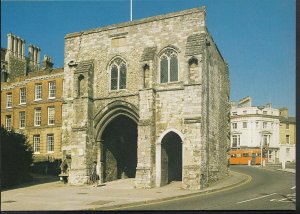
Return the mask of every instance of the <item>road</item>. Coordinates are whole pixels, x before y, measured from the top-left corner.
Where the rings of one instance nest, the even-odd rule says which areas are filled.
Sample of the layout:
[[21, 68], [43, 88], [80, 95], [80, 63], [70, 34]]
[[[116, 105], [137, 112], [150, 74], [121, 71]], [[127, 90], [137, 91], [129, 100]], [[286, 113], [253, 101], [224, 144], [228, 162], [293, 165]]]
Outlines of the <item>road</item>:
[[258, 167], [238, 166], [232, 166], [231, 170], [249, 175], [252, 177], [251, 181], [248, 183], [229, 190], [220, 192], [172, 200], [145, 205], [142, 205], [124, 208], [121, 210], [296, 210], [296, 181], [295, 174], [274, 170], [262, 169]]

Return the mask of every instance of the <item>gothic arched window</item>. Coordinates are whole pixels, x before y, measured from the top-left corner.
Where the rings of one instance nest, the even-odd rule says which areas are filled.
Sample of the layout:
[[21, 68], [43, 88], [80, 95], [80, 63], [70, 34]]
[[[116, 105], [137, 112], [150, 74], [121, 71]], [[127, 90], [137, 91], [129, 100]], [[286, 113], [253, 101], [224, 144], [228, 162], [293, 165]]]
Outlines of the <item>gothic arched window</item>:
[[110, 76], [111, 80], [110, 85], [110, 90], [114, 90], [125, 89], [126, 87], [126, 75], [127, 69], [126, 62], [120, 58], [117, 58], [111, 62], [109, 69], [110, 67]]
[[174, 82], [178, 81], [178, 63], [177, 52], [172, 49], [168, 49], [162, 53], [160, 57], [160, 81], [161, 83]]

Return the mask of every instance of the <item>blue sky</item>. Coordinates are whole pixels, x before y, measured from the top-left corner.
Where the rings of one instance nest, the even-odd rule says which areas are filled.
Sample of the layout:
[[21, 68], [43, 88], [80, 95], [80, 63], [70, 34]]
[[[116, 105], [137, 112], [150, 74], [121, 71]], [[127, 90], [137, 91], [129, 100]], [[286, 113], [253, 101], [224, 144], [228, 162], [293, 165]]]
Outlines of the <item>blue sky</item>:
[[[269, 102], [273, 102], [273, 107], [277, 108], [285, 106], [289, 108], [290, 116], [295, 116], [296, 80], [295, 76], [296, 62], [296, 37], [295, 33], [296, 17], [295, 0], [150, 0], [133, 0], [133, 20], [206, 5], [207, 19], [207, 26], [223, 56], [229, 64], [231, 87], [231, 99], [236, 101], [246, 96], [252, 96], [254, 105], [261, 105]], [[7, 33], [10, 32], [26, 40], [26, 55], [28, 43], [41, 47], [41, 59], [45, 53], [53, 57], [54, 67], [63, 67], [64, 47], [64, 38], [66, 34], [117, 23], [129, 21], [130, 17], [130, 0], [115, 0], [111, 1], [1, 1], [1, 47], [7, 48]]]

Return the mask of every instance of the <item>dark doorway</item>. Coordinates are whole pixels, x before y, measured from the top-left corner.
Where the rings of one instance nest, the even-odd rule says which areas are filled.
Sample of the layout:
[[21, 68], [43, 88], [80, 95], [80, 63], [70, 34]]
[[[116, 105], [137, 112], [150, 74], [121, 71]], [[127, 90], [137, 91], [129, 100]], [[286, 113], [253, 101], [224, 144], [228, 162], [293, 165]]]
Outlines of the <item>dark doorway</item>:
[[182, 141], [179, 135], [178, 135], [174, 132], [168, 132], [170, 133], [166, 134], [162, 140], [161, 147], [162, 148], [161, 155], [161, 185], [164, 185], [169, 183], [173, 181], [181, 181], [182, 179]]
[[112, 181], [117, 179], [124, 178], [133, 178], [135, 177], [137, 162], [137, 125], [135, 121], [126, 116], [121, 115], [115, 118], [108, 124], [102, 135], [103, 144], [102, 155], [103, 168], [104, 166], [103, 176], [104, 182]]

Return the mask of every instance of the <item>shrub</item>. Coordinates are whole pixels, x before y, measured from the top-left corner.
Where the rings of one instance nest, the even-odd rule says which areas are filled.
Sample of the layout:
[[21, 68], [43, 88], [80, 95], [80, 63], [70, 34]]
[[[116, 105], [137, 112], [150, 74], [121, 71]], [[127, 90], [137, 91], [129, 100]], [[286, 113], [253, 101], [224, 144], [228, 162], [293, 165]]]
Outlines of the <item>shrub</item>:
[[19, 183], [25, 180], [28, 176], [30, 164], [32, 163], [32, 150], [29, 144], [25, 135], [14, 132], [14, 130], [8, 132], [2, 125], [0, 129], [1, 143], [1, 187], [8, 187]]

